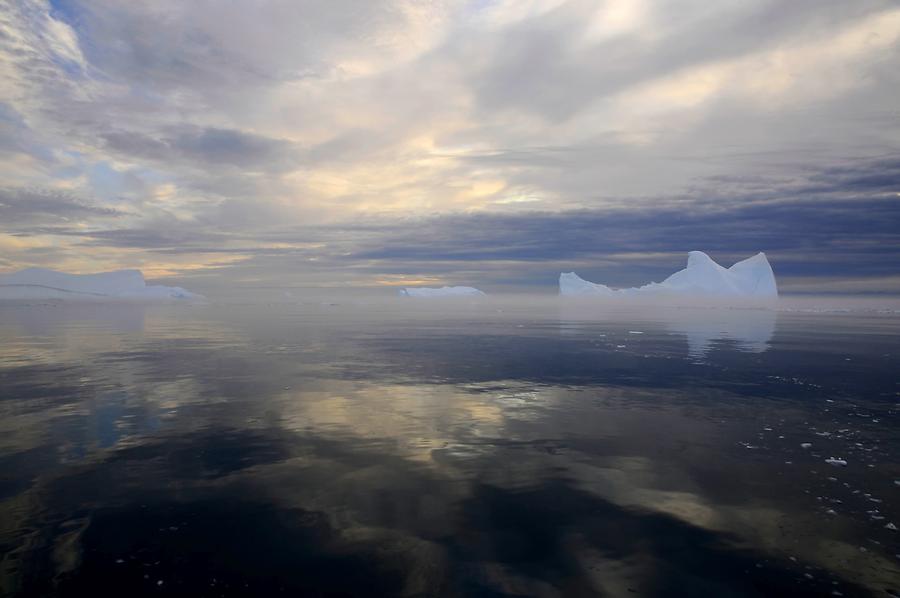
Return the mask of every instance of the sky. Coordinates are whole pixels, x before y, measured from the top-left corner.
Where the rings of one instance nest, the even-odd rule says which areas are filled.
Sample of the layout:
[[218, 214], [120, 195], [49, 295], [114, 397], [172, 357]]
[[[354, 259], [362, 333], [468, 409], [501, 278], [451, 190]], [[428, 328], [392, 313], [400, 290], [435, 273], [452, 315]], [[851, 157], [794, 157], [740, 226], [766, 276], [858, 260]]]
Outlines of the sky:
[[491, 290], [554, 290], [559, 272], [573, 270], [589, 280], [625, 287], [660, 279], [683, 267], [689, 250], [703, 250], [725, 265], [765, 250], [784, 293], [900, 293], [900, 3], [868, 0], [457, 0], [190, 0], [0, 0], [0, 273], [36, 265], [79, 273], [138, 267], [149, 278], [202, 290], [231, 287], [382, 287], [463, 284]]

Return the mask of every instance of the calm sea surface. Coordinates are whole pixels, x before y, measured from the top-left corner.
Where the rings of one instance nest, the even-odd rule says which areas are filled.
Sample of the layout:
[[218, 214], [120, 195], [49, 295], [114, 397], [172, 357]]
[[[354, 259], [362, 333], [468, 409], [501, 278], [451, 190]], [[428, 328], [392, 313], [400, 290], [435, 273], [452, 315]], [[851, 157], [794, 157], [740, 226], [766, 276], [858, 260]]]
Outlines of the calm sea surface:
[[900, 587], [900, 313], [872, 310], [838, 312], [696, 309], [636, 310], [580, 306], [567, 303], [409, 302], [357, 305], [328, 303], [240, 306], [0, 305], [0, 595], [381, 596], [897, 596]]

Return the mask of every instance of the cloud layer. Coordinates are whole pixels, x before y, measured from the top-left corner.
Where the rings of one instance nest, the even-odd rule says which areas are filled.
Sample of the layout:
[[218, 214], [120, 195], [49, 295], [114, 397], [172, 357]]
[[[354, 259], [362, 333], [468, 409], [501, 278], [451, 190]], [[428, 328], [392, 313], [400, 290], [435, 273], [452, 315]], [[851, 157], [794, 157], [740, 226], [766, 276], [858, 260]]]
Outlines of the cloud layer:
[[719, 2], [616, 0], [598, 3], [579, 0], [275, 1], [221, 3], [7, 0], [0, 14], [0, 270], [42, 265], [80, 271], [139, 266], [151, 276], [253, 284], [372, 286], [421, 282], [478, 284], [500, 288], [551, 286], [558, 270], [576, 268], [614, 284], [635, 284], [672, 272], [688, 249], [705, 249], [726, 262], [765, 249], [780, 275], [797, 290], [897, 291], [900, 274], [900, 116], [895, 105], [900, 89], [900, 10], [892, 1]]

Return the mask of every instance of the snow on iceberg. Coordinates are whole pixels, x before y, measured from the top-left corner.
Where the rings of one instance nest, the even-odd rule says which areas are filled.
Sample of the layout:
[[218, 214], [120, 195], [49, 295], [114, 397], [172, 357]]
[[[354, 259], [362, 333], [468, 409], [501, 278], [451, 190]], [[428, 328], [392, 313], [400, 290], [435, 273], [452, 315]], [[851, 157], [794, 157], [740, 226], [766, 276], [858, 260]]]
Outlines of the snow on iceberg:
[[606, 296], [613, 296], [616, 292], [608, 286], [587, 281], [581, 278], [574, 272], [561, 273], [559, 279], [559, 287], [560, 295], [569, 296], [589, 296], [593, 295]]
[[427, 288], [423, 287], [417, 288], [401, 288], [398, 295], [408, 297], [428, 298], [449, 297], [461, 297], [484, 296], [485, 293], [476, 288], [464, 286], [458, 286], [450, 287], [447, 286], [439, 288]]
[[200, 300], [202, 296], [188, 291], [180, 287], [172, 287], [157, 285], [147, 285], [142, 273], [138, 270], [123, 270], [93, 274], [72, 274], [40, 268], [30, 268], [16, 272], [0, 276], [0, 299], [72, 299], [93, 300], [112, 299], [145, 300]]
[[651, 283], [637, 288], [613, 289], [605, 285], [589, 282], [582, 279], [573, 272], [560, 274], [559, 283], [560, 294], [566, 296], [680, 296], [743, 297], [761, 299], [776, 299], [778, 295], [774, 274], [765, 254], [761, 252], [752, 257], [736, 263], [729, 268], [722, 267], [701, 251], [690, 251], [688, 258], [687, 267], [673, 274], [660, 283]]

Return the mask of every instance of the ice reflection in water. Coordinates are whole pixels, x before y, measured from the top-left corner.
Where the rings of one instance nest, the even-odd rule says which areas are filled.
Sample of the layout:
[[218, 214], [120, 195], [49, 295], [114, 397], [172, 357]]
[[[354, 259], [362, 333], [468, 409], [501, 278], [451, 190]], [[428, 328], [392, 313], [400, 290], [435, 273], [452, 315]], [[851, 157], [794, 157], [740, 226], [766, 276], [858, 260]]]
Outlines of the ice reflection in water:
[[[637, 317], [655, 325], [662, 324], [671, 334], [682, 335], [687, 341], [689, 355], [698, 358], [703, 357], [720, 341], [730, 342], [739, 350], [757, 353], [767, 350], [775, 332], [778, 313], [774, 308], [738, 308], [716, 307], [697, 308], [687, 307], [659, 307], [650, 311], [646, 309], [624, 310], [619, 306], [612, 308], [598, 302], [564, 300], [560, 302], [560, 316], [563, 327], [571, 327], [579, 322], [615, 321], [623, 315], [629, 319]], [[627, 331], [633, 335], [644, 331]]]
[[[102, 585], [117, 593], [265, 594], [436, 595], [770, 595], [873, 594], [898, 586], [897, 534], [884, 526], [899, 521], [896, 417], [897, 315], [704, 311], [572, 313], [555, 302], [544, 307], [486, 302], [435, 308], [424, 306], [295, 305], [190, 309], [63, 307], [0, 308], [2, 410], [0, 425], [0, 541], [4, 549], [0, 581], [5, 594], [51, 592], [75, 595]], [[832, 455], [849, 461], [845, 469], [824, 463]]]

